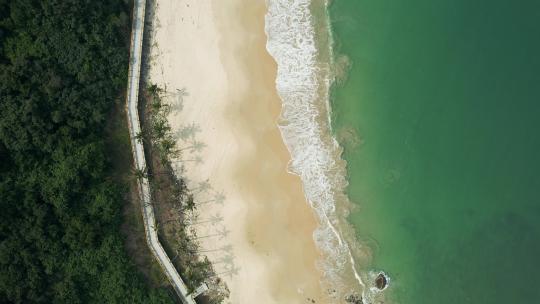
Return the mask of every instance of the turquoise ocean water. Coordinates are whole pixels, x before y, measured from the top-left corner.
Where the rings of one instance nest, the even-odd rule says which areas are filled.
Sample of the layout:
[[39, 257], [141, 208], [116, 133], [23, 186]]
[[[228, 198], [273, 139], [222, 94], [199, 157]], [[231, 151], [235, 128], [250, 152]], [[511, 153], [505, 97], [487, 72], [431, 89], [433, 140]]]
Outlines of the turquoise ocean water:
[[391, 284], [386, 293], [388, 302], [409, 304], [508, 303], [540, 303], [540, 197], [540, 1], [464, 0], [333, 0], [330, 12], [337, 54], [346, 54], [351, 64], [347, 80], [333, 91], [332, 103], [334, 132], [345, 149], [344, 156], [348, 163], [349, 196], [357, 207], [349, 218], [360, 240], [373, 250], [373, 259], [360, 267], [364, 270], [383, 270], [391, 276]]

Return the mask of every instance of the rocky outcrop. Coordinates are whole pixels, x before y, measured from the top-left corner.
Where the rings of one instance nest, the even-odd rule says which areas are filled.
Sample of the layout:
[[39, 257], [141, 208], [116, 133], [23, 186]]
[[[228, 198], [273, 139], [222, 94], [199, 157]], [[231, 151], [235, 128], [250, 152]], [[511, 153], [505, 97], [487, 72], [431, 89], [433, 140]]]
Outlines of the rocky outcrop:
[[388, 281], [388, 280], [384, 273], [379, 273], [375, 280], [375, 286], [380, 290], [382, 290], [387, 287]]

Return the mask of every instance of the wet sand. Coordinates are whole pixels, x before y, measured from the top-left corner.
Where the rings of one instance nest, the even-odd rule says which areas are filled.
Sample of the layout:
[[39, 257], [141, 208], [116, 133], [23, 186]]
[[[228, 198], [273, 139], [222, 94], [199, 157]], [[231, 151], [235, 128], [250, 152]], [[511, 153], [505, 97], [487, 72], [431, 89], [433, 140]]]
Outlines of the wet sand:
[[[266, 50], [266, 36], [264, 30], [264, 17], [266, 6], [264, 0], [160, 0], [157, 4], [151, 74], [151, 81], [165, 87], [172, 93], [184, 88], [187, 93], [183, 98], [182, 109], [170, 115], [169, 120], [175, 131], [194, 123], [201, 131], [178, 141], [179, 148], [183, 149], [184, 170], [181, 174], [187, 178], [198, 202], [211, 201], [219, 192], [226, 196], [223, 205], [212, 202], [201, 204], [198, 208], [198, 221], [204, 221], [215, 214], [224, 219], [216, 224], [201, 224], [195, 226], [203, 250], [210, 250], [208, 256], [231, 290], [230, 303], [308, 303], [307, 297], [319, 303], [326, 303], [319, 282], [322, 275], [316, 266], [320, 256], [312, 238], [317, 224], [314, 212], [304, 198], [300, 178], [286, 172], [290, 156], [283, 142], [276, 122], [282, 105], [275, 91], [276, 64]], [[187, 149], [194, 140], [206, 144], [205, 148], [197, 152]], [[201, 191], [199, 184], [207, 180], [211, 185], [211, 190]], [[235, 259], [233, 264], [221, 260], [230, 255]], [[170, 103], [178, 103], [178, 96], [170, 96]], [[218, 249], [232, 245], [232, 251]]]

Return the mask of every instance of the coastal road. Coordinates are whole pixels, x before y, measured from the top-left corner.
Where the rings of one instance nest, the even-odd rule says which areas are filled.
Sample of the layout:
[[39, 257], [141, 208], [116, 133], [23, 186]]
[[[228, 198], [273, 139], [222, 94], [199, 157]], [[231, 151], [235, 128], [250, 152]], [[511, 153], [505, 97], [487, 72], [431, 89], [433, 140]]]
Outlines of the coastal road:
[[[127, 108], [128, 122], [135, 167], [138, 170], [146, 171], [146, 164], [143, 145], [136, 139], [136, 135], [140, 133], [141, 129], [138, 112], [138, 96], [139, 92], [141, 60], [146, 0], [134, 0], [134, 7], [131, 41], [129, 71], [127, 93]], [[138, 189], [142, 204], [142, 211], [146, 237], [148, 245], [171, 283], [179, 296], [183, 304], [196, 304], [193, 298], [188, 293], [188, 289], [170, 260], [159, 241], [156, 229], [156, 222], [150, 192], [148, 178], [145, 176], [138, 180]]]

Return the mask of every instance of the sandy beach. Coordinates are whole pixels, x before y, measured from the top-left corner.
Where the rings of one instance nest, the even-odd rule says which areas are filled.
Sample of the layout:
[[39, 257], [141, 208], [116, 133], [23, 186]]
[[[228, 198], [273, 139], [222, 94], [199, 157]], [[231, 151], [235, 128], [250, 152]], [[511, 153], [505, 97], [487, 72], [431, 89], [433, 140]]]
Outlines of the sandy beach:
[[[320, 284], [321, 273], [316, 266], [321, 257], [312, 238], [317, 224], [315, 214], [304, 197], [300, 178], [287, 172], [287, 165], [290, 158], [276, 123], [282, 105], [275, 89], [276, 65], [266, 49], [266, 36], [264, 30], [265, 0], [159, 0], [156, 4], [150, 77], [152, 82], [164, 86], [171, 95], [168, 100], [178, 109], [170, 115], [169, 120], [174, 129], [179, 131], [178, 147], [183, 150], [181, 175], [186, 177], [199, 205], [197, 222], [203, 223], [194, 226], [203, 250], [227, 283], [230, 293], [230, 303], [307, 303], [313, 299], [318, 303], [326, 303]], [[189, 149], [194, 142], [200, 143], [197, 149]], [[220, 222], [205, 222], [213, 216]], [[177, 94], [183, 88], [185, 93]]]

